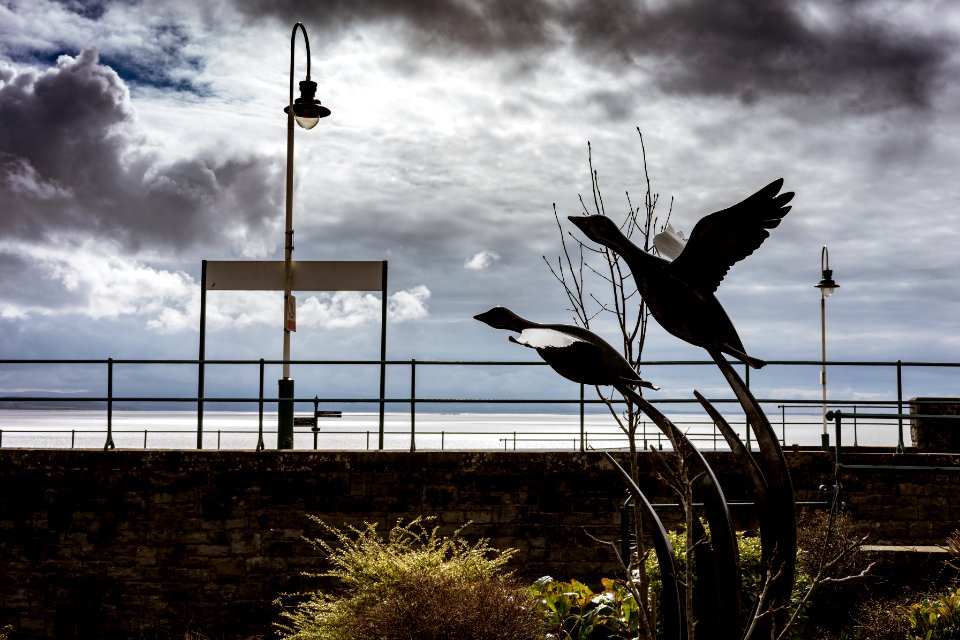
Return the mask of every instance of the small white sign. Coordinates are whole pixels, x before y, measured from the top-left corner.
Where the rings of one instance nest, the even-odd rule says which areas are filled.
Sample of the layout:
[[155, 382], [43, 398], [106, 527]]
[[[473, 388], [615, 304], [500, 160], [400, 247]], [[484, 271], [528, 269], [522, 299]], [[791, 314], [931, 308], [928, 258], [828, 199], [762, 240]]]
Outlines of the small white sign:
[[292, 294], [288, 296], [286, 304], [285, 323], [285, 331], [296, 332], [296, 297]]

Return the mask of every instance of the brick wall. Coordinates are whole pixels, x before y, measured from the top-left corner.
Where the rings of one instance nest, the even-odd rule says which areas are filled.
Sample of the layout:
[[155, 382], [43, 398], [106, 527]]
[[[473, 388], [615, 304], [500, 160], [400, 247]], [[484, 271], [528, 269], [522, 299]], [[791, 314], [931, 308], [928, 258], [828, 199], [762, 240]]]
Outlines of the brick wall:
[[[271, 603], [278, 595], [317, 585], [300, 574], [322, 567], [323, 559], [303, 538], [319, 535], [306, 513], [319, 515], [334, 525], [380, 522], [386, 529], [399, 518], [433, 514], [448, 532], [472, 520], [468, 535], [490, 538], [492, 546], [518, 548], [514, 569], [527, 580], [544, 574], [590, 581], [617, 571], [611, 551], [591, 538], [615, 540], [619, 529], [619, 507], [626, 495], [619, 477], [601, 454], [557, 452], [275, 452], [28, 450], [0, 450], [0, 626], [12, 624], [14, 638], [180, 638], [185, 630], [202, 631], [215, 638], [270, 637], [278, 609]], [[912, 473], [850, 477], [842, 476], [852, 510], [868, 519], [867, 526], [919, 538], [940, 536], [958, 516], [952, 500], [960, 474]], [[833, 483], [834, 469], [828, 453], [787, 451], [799, 502], [822, 499], [817, 487]], [[748, 501], [746, 485], [728, 454], [706, 454], [731, 501]], [[641, 484], [653, 502], [672, 502], [652, 473]], [[751, 527], [752, 511], [733, 508], [736, 521]], [[938, 521], [937, 526], [922, 526], [924, 519]]]

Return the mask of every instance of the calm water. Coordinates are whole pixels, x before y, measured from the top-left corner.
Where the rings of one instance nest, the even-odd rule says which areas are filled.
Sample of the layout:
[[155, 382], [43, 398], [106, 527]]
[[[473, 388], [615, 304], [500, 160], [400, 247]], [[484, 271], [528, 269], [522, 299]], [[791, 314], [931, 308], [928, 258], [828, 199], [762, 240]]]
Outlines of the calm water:
[[[580, 415], [536, 414], [417, 413], [414, 426], [417, 450], [451, 449], [456, 450], [525, 449], [578, 450], [580, 445]], [[106, 442], [107, 420], [106, 411], [0, 410], [0, 448], [102, 448]], [[113, 411], [113, 439], [117, 448], [187, 449], [197, 448], [197, 415], [191, 411]], [[344, 413], [341, 419], [321, 419], [316, 448], [330, 450], [376, 449], [379, 445], [379, 419], [376, 413]], [[204, 449], [254, 449], [258, 441], [259, 420], [256, 412], [207, 411], [204, 415]], [[771, 424], [786, 445], [820, 445], [822, 428], [820, 415], [793, 415], [782, 421], [780, 415], [770, 415]], [[843, 444], [870, 445], [896, 446], [898, 437], [897, 421], [853, 423], [844, 419]], [[598, 449], [626, 448], [627, 439], [608, 414], [586, 415], [584, 428], [586, 445]], [[674, 414], [670, 416], [702, 450], [727, 448], [707, 417], [694, 414]], [[411, 421], [409, 413], [386, 413], [384, 449], [409, 451], [411, 444]], [[264, 413], [263, 438], [266, 448], [276, 448], [276, 413]], [[309, 449], [314, 447], [314, 434], [309, 427], [296, 427], [295, 449]], [[654, 425], [648, 423], [638, 439], [650, 445], [667, 444]], [[744, 440], [743, 416], [726, 416]], [[834, 427], [829, 423], [831, 442], [835, 442]], [[905, 439], [909, 445], [909, 425], [905, 425]]]

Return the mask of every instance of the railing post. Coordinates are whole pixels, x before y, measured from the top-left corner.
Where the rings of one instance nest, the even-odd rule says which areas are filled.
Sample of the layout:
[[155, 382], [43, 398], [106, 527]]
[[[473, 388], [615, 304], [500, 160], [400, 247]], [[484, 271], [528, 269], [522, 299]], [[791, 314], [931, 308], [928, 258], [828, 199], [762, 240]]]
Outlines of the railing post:
[[415, 437], [416, 405], [416, 359], [411, 359], [410, 406], [410, 420], [411, 424], [410, 439], [410, 452], [416, 452]]
[[897, 388], [898, 410], [898, 436], [897, 453], [904, 453], [903, 423], [903, 404], [902, 381], [902, 362], [898, 358], [897, 363]]
[[585, 452], [586, 448], [585, 423], [585, 385], [580, 383], [580, 417], [579, 415], [580, 423], [580, 452]]
[[103, 450], [115, 449], [115, 445], [112, 436], [113, 391], [113, 359], [109, 358], [107, 362], [108, 367], [107, 394], [107, 439]]
[[835, 422], [836, 443], [835, 448], [835, 463], [837, 467], [841, 466], [842, 433], [842, 410], [838, 409], [832, 411], [828, 411], [826, 415], [828, 420], [833, 419]]
[[857, 409], [857, 405], [853, 404], [853, 423], [854, 441], [853, 445], [855, 448], [858, 447], [858, 426]]
[[785, 426], [785, 414], [786, 404], [780, 405], [781, 411], [781, 436], [782, 440], [781, 445], [786, 447]]
[[314, 413], [312, 430], [313, 434], [313, 449], [318, 450], [319, 417], [319, 398], [316, 394], [314, 400]]
[[206, 311], [207, 273], [207, 260], [202, 260], [201, 287], [198, 361], [197, 422], [197, 449], [202, 449], [204, 408], [205, 382], [205, 345]]
[[265, 444], [263, 436], [264, 402], [264, 389], [265, 367], [265, 362], [262, 357], [259, 361], [259, 391], [258, 404], [259, 408], [258, 415], [258, 440], [256, 448], [257, 452], [265, 450]]

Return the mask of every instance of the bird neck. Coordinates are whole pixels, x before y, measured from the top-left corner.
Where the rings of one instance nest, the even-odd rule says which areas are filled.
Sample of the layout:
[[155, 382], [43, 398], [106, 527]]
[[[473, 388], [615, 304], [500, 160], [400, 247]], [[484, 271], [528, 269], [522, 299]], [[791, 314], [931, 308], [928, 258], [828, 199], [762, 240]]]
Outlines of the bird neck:
[[632, 242], [628, 237], [618, 230], [617, 233], [607, 238], [606, 245], [625, 260], [631, 271], [636, 274], [643, 274], [663, 264], [663, 260], [645, 251]]

